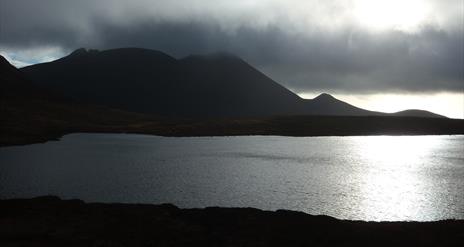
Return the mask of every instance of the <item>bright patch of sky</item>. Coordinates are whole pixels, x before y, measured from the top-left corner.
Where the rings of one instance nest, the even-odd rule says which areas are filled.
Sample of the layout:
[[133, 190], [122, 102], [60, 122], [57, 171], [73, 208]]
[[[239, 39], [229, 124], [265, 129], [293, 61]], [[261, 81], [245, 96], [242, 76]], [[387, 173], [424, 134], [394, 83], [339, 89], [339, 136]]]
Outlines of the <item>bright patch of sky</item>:
[[464, 0], [278, 0], [185, 0], [181, 1], [165, 0], [79, 0], [41, 0], [39, 5], [35, 0], [0, 0], [0, 53], [17, 67], [54, 60], [69, 54], [72, 50], [83, 47], [103, 50], [120, 47], [138, 47], [159, 50], [176, 57], [220, 51], [236, 54], [280, 83], [305, 97], [315, 96], [319, 92], [328, 92], [357, 106], [373, 110], [390, 112], [413, 108], [424, 109], [451, 117], [464, 118]]
[[[447, 92], [423, 94], [394, 93], [388, 93], [384, 94], [380, 93], [374, 94], [365, 94], [331, 93], [334, 97], [358, 107], [369, 110], [391, 113], [397, 112], [410, 109], [417, 109], [426, 110], [452, 118], [457, 118], [464, 119], [464, 91], [460, 93], [451, 93]], [[320, 94], [316, 92], [299, 93], [299, 96], [310, 100]]]
[[0, 55], [4, 56], [11, 64], [18, 68], [28, 66], [34, 64], [47, 62], [55, 60], [60, 58], [66, 55], [66, 51], [65, 51], [60, 47], [35, 47], [27, 49], [16, 50], [16, 49], [12, 50], [0, 46]]

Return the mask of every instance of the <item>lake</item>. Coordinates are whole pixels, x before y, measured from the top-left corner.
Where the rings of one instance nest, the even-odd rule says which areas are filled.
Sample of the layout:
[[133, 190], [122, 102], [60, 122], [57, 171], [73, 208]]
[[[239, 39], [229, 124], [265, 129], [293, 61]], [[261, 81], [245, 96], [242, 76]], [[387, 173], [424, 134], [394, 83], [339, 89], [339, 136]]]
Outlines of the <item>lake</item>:
[[464, 220], [464, 136], [375, 136], [353, 137], [290, 137], [268, 136], [212, 137], [190, 137], [182, 138], [127, 134], [70, 134], [58, 141], [22, 146], [0, 148], [0, 198], [32, 197], [51, 194], [66, 198], [78, 198], [90, 202], [171, 203], [184, 208], [213, 206], [232, 207], [252, 207], [269, 210], [286, 209], [302, 211], [312, 214], [322, 214], [344, 219], [367, 220], [371, 221], [402, 220], [427, 221], [454, 218]]

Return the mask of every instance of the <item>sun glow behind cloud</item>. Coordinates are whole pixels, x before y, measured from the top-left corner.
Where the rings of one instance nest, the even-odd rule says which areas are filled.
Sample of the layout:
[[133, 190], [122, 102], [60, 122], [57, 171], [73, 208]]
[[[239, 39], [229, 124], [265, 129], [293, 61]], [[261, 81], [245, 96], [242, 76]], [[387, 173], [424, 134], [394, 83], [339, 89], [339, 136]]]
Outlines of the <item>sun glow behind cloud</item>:
[[405, 31], [413, 31], [418, 28], [427, 18], [429, 14], [430, 8], [425, 1], [415, 0], [402, 1], [400, 0], [391, 0], [387, 1], [383, 0], [359, 0], [355, 2], [354, 12], [353, 12], [356, 19], [362, 24], [374, 30], [391, 29], [395, 29]]
[[42, 0], [40, 5], [33, 5], [24, 0], [4, 0], [0, 9], [1, 14], [0, 53], [18, 67], [57, 59], [80, 47], [106, 49], [121, 47], [140, 47], [159, 50], [178, 58], [188, 55], [224, 51], [236, 54], [278, 82], [307, 98], [312, 98], [322, 92], [327, 92], [356, 106], [378, 111], [392, 112], [414, 108], [423, 109], [455, 118], [464, 118], [463, 29], [463, 0], [332, 0], [328, 1], [308, 0], [239, 0], [235, 1], [219, 0], [188, 0], [182, 1], [160, 0], [103, 0], [99, 1], [85, 0], [78, 1]]

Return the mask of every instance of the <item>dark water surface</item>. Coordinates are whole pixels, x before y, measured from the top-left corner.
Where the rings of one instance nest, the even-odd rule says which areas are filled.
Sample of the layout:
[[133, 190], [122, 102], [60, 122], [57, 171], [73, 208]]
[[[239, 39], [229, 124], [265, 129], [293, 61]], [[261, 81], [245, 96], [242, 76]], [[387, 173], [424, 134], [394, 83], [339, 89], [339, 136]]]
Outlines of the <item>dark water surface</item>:
[[279, 209], [298, 210], [313, 214], [323, 214], [345, 219], [370, 220], [414, 220], [423, 221], [453, 218], [464, 219], [464, 136], [396, 136], [346, 137], [286, 137], [268, 136], [169, 138], [165, 137], [125, 134], [74, 134], [65, 136], [61, 141], [17, 147], [0, 148], [0, 198], [27, 197], [51, 194], [67, 198], [79, 198], [86, 201], [144, 203], [173, 203], [181, 207], [223, 206], [228, 207], [253, 207], [272, 210]]

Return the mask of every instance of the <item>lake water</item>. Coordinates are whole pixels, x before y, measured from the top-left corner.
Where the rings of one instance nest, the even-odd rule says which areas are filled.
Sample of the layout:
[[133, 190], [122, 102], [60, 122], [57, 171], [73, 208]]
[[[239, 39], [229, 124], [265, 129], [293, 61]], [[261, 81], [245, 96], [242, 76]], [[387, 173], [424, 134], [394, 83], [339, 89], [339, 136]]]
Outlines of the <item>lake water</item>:
[[181, 207], [200, 207], [213, 206], [236, 207], [254, 207], [267, 210], [286, 209], [302, 211], [313, 214], [323, 214], [345, 219], [368, 220], [411, 220], [426, 221], [452, 218], [464, 219], [464, 136], [395, 136], [347, 137], [288, 137], [264, 136], [175, 138], [128, 134], [74, 134], [65, 136], [61, 141], [15, 147], [0, 148], [0, 198], [30, 197], [51, 194], [67, 198], [79, 198], [89, 202], [172, 203]]

